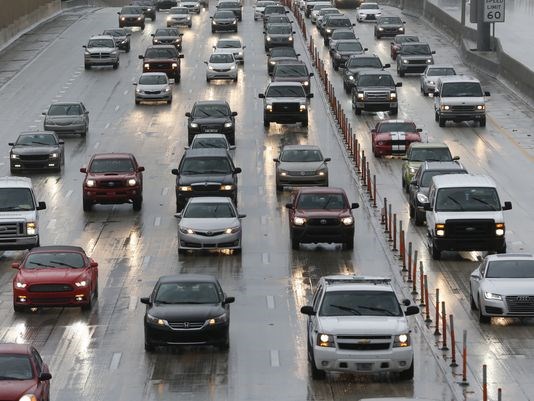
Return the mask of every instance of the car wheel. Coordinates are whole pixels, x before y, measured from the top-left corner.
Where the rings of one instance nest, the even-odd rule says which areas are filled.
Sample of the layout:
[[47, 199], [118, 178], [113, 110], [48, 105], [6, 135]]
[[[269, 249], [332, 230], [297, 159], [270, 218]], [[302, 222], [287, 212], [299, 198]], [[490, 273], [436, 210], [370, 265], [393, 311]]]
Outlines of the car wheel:
[[486, 117], [484, 117], [480, 119], [479, 123], [480, 127], [485, 127], [486, 125]]
[[140, 211], [142, 207], [142, 201], [143, 201], [142, 197], [140, 197], [133, 200], [133, 210], [136, 211]]
[[210, 82], [210, 78], [206, 77], [206, 82], [209, 83]]
[[84, 199], [83, 202], [83, 210], [84, 212], [88, 212], [91, 211], [92, 207], [92, 203], [88, 200]]
[[117, 63], [113, 64], [113, 69], [116, 69], [114, 70], [118, 69], [119, 65], [118, 61]]
[[439, 116], [438, 121], [440, 127], [445, 127], [446, 121], [444, 118], [440, 117]]
[[373, 154], [375, 158], [380, 158], [380, 156], [379, 152], [377, 152], [374, 148], [373, 150]]
[[235, 133], [232, 134], [228, 137], [228, 141], [230, 145], [235, 145]]
[[398, 107], [394, 107], [396, 108], [391, 108], [389, 113], [392, 115], [397, 115], [398, 113]]
[[179, 73], [177, 73], [174, 78], [175, 82], [176, 83], [180, 83], [181, 78], [181, 74]]
[[359, 109], [356, 105], [354, 108], [354, 111], [355, 115], [361, 115], [362, 113], [362, 111], [360, 107]]
[[90, 311], [92, 309], [93, 305], [93, 298], [94, 294], [92, 294], [91, 293], [90, 298], [88, 303], [81, 306], [81, 310], [84, 311]]
[[323, 40], [324, 46], [328, 46], [328, 40], [325, 36], [324, 42]]
[[91, 69], [91, 65], [89, 64], [84, 64], [85, 71], [86, 70], [90, 70]]
[[192, 24], [189, 24], [188, 27], [191, 28], [192, 28]]
[[440, 260], [441, 258], [441, 252], [437, 246], [436, 246], [434, 241], [432, 239], [431, 242], [431, 251], [432, 259], [435, 260]]
[[308, 359], [311, 371], [312, 379], [317, 380], [324, 380], [326, 377], [326, 372], [317, 368], [315, 362], [313, 351], [313, 350], [308, 344], [308, 346], [309, 352], [308, 350], [309, 357]]
[[211, 32], [211, 33], [215, 33], [215, 31], [212, 27]]
[[233, 82], [237, 82], [238, 81], [238, 77], [236, 76], [233, 80]]
[[145, 351], [150, 352], [156, 351], [155, 350], [155, 346], [145, 338], [144, 345], [144, 347]]
[[225, 351], [229, 349], [230, 345], [229, 339], [229, 335], [228, 331], [227, 331], [224, 336], [223, 341], [219, 344], [217, 346], [219, 349]]
[[425, 220], [425, 216], [423, 213], [417, 212], [415, 209], [414, 214], [414, 218], [415, 216], [414, 222], [416, 226], [420, 226], [424, 225]]
[[27, 308], [23, 306], [15, 305], [14, 303], [13, 308], [15, 313], [22, 313], [26, 312]]
[[405, 76], [405, 72], [401, 70], [398, 70], [398, 74], [400, 77], [404, 77]]
[[307, 119], [303, 121], [301, 123], [302, 128], [303, 127], [308, 127], [308, 119]]
[[335, 63], [334, 62], [332, 63], [334, 71], [338, 71], [339, 70], [339, 66]]
[[126, 53], [129, 53], [131, 48], [131, 47], [132, 46], [128, 45], [125, 50]]
[[86, 129], [81, 133], [81, 136], [85, 138], [88, 132], [88, 127], [84, 128]]
[[300, 246], [300, 242], [291, 235], [291, 245], [293, 250], [299, 250]]
[[182, 248], [178, 247], [178, 253], [179, 255], [183, 255], [187, 254], [187, 250]]
[[410, 218], [414, 218], [415, 216], [415, 209], [411, 203], [410, 202], [409, 209], [409, 214]]
[[172, 99], [170, 99], [166, 101], [167, 105], [171, 105], [172, 103]]
[[141, 30], [144, 30], [145, 29], [145, 25], [143, 25], [145, 24], [141, 25]]
[[470, 306], [471, 310], [476, 310], [478, 309], [476, 303], [475, 303], [473, 295], [471, 285], [469, 289], [470, 291]]
[[135, 102], [136, 105], [140, 105], [141, 101], [136, 99]]
[[270, 122], [264, 119], [263, 125], [265, 126], [263, 127], [268, 127], [270, 126]]
[[483, 307], [479, 297], [478, 317], [479, 321], [479, 323], [486, 324], [487, 324], [491, 322], [491, 317], [489, 316], [484, 315], [483, 311]]
[[498, 254], [505, 254], [507, 251], [507, 247], [505, 243], [504, 246], [498, 250], [497, 251]]
[[345, 250], [353, 250], [354, 248], [354, 240], [352, 237], [351, 239], [343, 244]]
[[151, 17], [151, 18], [153, 22], [156, 21], [157, 15], [154, 13]]
[[435, 113], [435, 121], [438, 122], [439, 120], [439, 116], [436, 110]]
[[399, 374], [399, 379], [403, 381], [412, 380], [414, 376], [414, 365], [413, 360], [410, 366], [407, 370], [401, 371]]

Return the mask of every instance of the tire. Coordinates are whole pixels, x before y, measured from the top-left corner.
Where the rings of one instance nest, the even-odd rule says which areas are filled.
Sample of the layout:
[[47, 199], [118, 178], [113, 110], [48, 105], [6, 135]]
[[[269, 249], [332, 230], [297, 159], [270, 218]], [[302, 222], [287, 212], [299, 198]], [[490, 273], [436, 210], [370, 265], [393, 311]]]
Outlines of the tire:
[[172, 99], [168, 100], [167, 100], [166, 104], [167, 102], [167, 105], [171, 105], [172, 103]]
[[404, 77], [405, 76], [405, 72], [401, 70], [398, 70], [398, 74], [400, 77]]
[[328, 39], [326, 39], [326, 36], [324, 40], [323, 39], [324, 46], [328, 46]]
[[228, 141], [230, 144], [231, 145], [235, 145], [235, 132], [233, 133], [229, 136]]
[[229, 335], [228, 331], [227, 331], [224, 338], [222, 343], [217, 345], [217, 348], [223, 351], [225, 351], [229, 349], [230, 345], [229, 339]]
[[27, 308], [23, 306], [15, 305], [14, 303], [13, 308], [14, 312], [17, 313], [22, 313], [26, 312]]
[[482, 305], [479, 298], [478, 318], [480, 324], [486, 324], [491, 323], [491, 317], [489, 316], [484, 315], [482, 309]]
[[151, 17], [152, 22], [156, 21], [157, 15], [154, 13]]
[[236, 76], [237, 77], [233, 79], [233, 82], [237, 82], [238, 81], [238, 77]]
[[131, 48], [131, 47], [132, 46], [128, 45], [125, 50], [126, 53], [129, 53]]
[[183, 249], [179, 247], [178, 248], [178, 253], [179, 255], [183, 255], [187, 254], [187, 250]]
[[304, 127], [308, 127], [308, 119], [305, 119], [307, 120], [301, 122], [301, 126]]
[[138, 105], [140, 105], [141, 102], [139, 100], [135, 100], [135, 104]]
[[425, 216], [420, 213], [418, 213], [415, 209], [414, 214], [414, 224], [417, 226], [423, 226], [425, 221]]
[[415, 209], [411, 203], [410, 202], [409, 209], [409, 214], [410, 218], [414, 218], [416, 213], [415, 210]]
[[145, 24], [141, 25], [141, 30], [143, 31], [145, 29], [145, 25], [143, 25]]
[[210, 78], [206, 77], [206, 82], [209, 83], [210, 83], [211, 79], [210, 81]]
[[507, 248], [506, 243], [503, 247], [496, 251], [499, 254], [505, 254], [507, 252]]
[[155, 351], [155, 346], [151, 343], [145, 338], [144, 344], [144, 348], [146, 352], [151, 352]]
[[356, 115], [360, 115], [362, 114], [362, 110], [359, 108], [355, 106], [354, 109], [355, 116]]
[[339, 66], [335, 63], [333, 63], [333, 67], [334, 71], [338, 71], [339, 70]]
[[179, 73], [177, 74], [176, 74], [174, 78], [175, 82], [176, 83], [180, 83], [181, 78], [181, 74]]
[[344, 83], [343, 85], [345, 93], [347, 94], [351, 94], [349, 93], [351, 92], [349, 87]]
[[439, 116], [436, 110], [435, 113], [435, 122], [438, 122], [439, 120]]
[[212, 27], [211, 32], [212, 34], [216, 32], [215, 31]]
[[398, 107], [394, 108], [391, 108], [389, 114], [393, 115], [397, 115], [398, 113]]
[[264, 119], [263, 125], [265, 126], [263, 127], [268, 127], [270, 126], [270, 122]]
[[81, 306], [81, 310], [84, 311], [89, 311], [91, 310], [93, 306], [93, 301], [94, 295], [93, 292], [90, 296], [90, 299], [88, 303], [86, 304]]
[[480, 127], [485, 127], [486, 125], [486, 117], [484, 117], [480, 119], [479, 122]]
[[143, 201], [142, 197], [140, 197], [133, 200], [133, 210], [136, 211], [140, 211], [142, 208], [142, 201]]
[[444, 118], [440, 117], [439, 116], [438, 121], [440, 127], [445, 127], [446, 121]]
[[278, 185], [277, 183], [276, 187], [276, 191], [279, 192], [283, 192], [283, 187], [282, 185]]
[[88, 64], [84, 64], [84, 69], [86, 70], [90, 70], [91, 69], [91, 65]]
[[354, 240], [353, 238], [343, 244], [344, 249], [347, 250], [353, 250], [354, 248]]
[[373, 154], [375, 158], [380, 158], [380, 154], [375, 150], [373, 150]]
[[113, 63], [113, 68], [114, 70], [118, 69], [119, 65], [119, 63], [115, 63], [114, 65]]
[[293, 250], [299, 250], [300, 246], [300, 242], [298, 240], [294, 239], [292, 235], [290, 235], [291, 239], [291, 246]]
[[322, 370], [316, 368], [313, 352], [313, 351], [308, 343], [308, 360], [310, 367], [312, 379], [317, 380], [324, 380], [326, 377], [326, 372]]
[[441, 258], [441, 250], [435, 246], [435, 244], [433, 240], [431, 240], [432, 242], [431, 247], [431, 251], [432, 259], [435, 260], [440, 260]]
[[412, 380], [414, 376], [414, 365], [413, 360], [410, 366], [407, 370], [401, 371], [399, 374], [399, 379], [403, 381], [405, 381]]
[[87, 136], [88, 128], [87, 128], [81, 133], [81, 137], [85, 138]]
[[92, 207], [92, 203], [89, 201], [84, 199], [83, 202], [83, 210], [84, 212], [88, 212], [91, 211]]
[[478, 309], [473, 297], [471, 285], [470, 287], [470, 306], [471, 310], [476, 310]]

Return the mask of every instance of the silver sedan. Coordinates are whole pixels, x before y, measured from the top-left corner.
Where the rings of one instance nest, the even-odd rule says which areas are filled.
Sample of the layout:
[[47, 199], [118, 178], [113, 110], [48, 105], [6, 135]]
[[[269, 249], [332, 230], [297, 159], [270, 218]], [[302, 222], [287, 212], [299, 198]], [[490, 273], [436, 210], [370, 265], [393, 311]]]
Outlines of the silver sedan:
[[89, 113], [88, 111], [82, 102], [70, 102], [66, 103], [55, 103], [50, 106], [47, 112], [43, 112], [44, 118], [44, 131], [53, 131], [57, 133], [79, 133], [83, 137], [85, 137], [88, 131], [89, 119]]
[[247, 216], [238, 213], [231, 199], [224, 197], [196, 197], [190, 199], [181, 213], [177, 213], [175, 216], [180, 219], [178, 230], [178, 253], [184, 253], [188, 250], [213, 250], [230, 249], [240, 253], [241, 249], [241, 240], [242, 234], [241, 223], [241, 219]]
[[492, 317], [534, 317], [534, 254], [497, 254], [487, 256], [478, 268], [471, 273], [470, 280], [470, 297], [471, 309], [478, 311], [478, 315], [480, 323], [489, 323]]
[[436, 85], [437, 79], [442, 76], [447, 76], [456, 75], [456, 72], [453, 66], [449, 65], [434, 65], [428, 65], [424, 72], [420, 77], [420, 86], [421, 92], [424, 96], [428, 96], [429, 93], [434, 93]]
[[311, 145], [285, 145], [282, 149], [278, 158], [272, 160], [276, 163], [276, 187], [277, 191], [282, 191], [284, 186], [328, 186], [328, 170], [327, 163], [332, 159], [323, 157], [319, 147]]
[[173, 96], [171, 87], [166, 73], [160, 72], [153, 73], [143, 73], [137, 83], [133, 83], [136, 87], [135, 94], [135, 103], [139, 105], [141, 101], [166, 101], [167, 104], [171, 104]]

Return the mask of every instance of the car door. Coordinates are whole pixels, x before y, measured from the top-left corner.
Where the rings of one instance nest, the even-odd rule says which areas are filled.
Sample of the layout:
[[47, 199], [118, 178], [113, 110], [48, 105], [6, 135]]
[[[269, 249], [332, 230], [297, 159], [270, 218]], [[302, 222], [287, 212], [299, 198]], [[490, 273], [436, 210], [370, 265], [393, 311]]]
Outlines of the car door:
[[418, 168], [412, 182], [409, 183], [409, 197], [410, 203], [414, 205], [415, 208], [416, 203], [417, 205], [416, 198], [417, 194], [421, 180], [423, 168]]
[[317, 315], [322, 297], [323, 291], [324, 286], [320, 284], [317, 289], [315, 293], [312, 301], [312, 305], [313, 309], [316, 313], [315, 315], [310, 315], [308, 319], [308, 328], [307, 326], [309, 344], [313, 347], [318, 330], [318, 322]]
[[432, 234], [432, 237], [434, 235], [435, 227], [435, 213], [434, 211], [436, 195], [436, 189], [432, 183], [431, 186], [429, 193], [429, 196], [428, 196], [431, 209], [430, 211], [426, 211], [427, 230]]
[[473, 297], [473, 298], [478, 305], [478, 296], [480, 289], [480, 285], [485, 275], [485, 271], [487, 266], [487, 261], [482, 262], [477, 270], [477, 271], [472, 273], [470, 279], [471, 289]]

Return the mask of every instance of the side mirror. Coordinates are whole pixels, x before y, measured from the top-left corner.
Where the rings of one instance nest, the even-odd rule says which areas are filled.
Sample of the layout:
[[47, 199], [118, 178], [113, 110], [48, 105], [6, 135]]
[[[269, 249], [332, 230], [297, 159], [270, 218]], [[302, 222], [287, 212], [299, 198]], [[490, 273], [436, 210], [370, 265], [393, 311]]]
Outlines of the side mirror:
[[286, 208], [291, 210], [292, 208], [293, 210], [293, 204], [291, 203], [287, 203], [285, 206]]
[[309, 74], [309, 77], [313, 77], [314, 75], [313, 71], [312, 73], [311, 71]]
[[186, 150], [190, 149], [190, 146], [184, 146], [184, 150]]
[[294, 31], [292, 31], [292, 34], [296, 34], [296, 32]]
[[244, 45], [243, 44], [242, 49], [245, 49], [246, 47], [246, 45]]
[[410, 185], [415, 186], [417, 186], [417, 180], [412, 180], [410, 183]]
[[239, 219], [246, 218], [247, 215], [245, 214], [238, 214], [238, 217]]
[[178, 57], [179, 58], [181, 59], [184, 58], [184, 54], [179, 54]]
[[144, 59], [144, 56], [142, 55], [138, 55], [139, 60], [140, 59]]
[[264, 97], [265, 99], [265, 95], [263, 93], [259, 93], [261, 94], [258, 94], [258, 97], [263, 99]]
[[156, 35], [154, 34], [149, 35], [152, 37], [153, 37]]
[[406, 308], [405, 315], [408, 316], [418, 314], [420, 311], [419, 307], [412, 305], [413, 306], [409, 306]]
[[312, 306], [302, 306], [300, 310], [301, 313], [310, 316], [312, 316], [316, 314], [316, 312], [314, 311]]
[[207, 65], [208, 65], [208, 62], [206, 61], [202, 62]]
[[90, 266], [91, 268], [95, 268], [98, 267], [98, 263], [94, 261], [91, 261]]
[[191, 113], [190, 112], [186, 112], [185, 115], [187, 117], [191, 117]]
[[331, 160], [331, 158], [329, 157], [327, 158], [324, 159], [325, 164], [326, 162], [330, 162]]
[[137, 170], [139, 172], [143, 172], [145, 171], [145, 167], [143, 166], [139, 166]]
[[392, 40], [390, 43], [391, 45], [395, 45], [395, 44]]
[[150, 301], [149, 297], [141, 297], [140, 300], [141, 303], [148, 305], [150, 305]]
[[436, 54], [436, 51], [432, 51], [431, 54]]
[[406, 21], [401, 22], [404, 24], [406, 24]]
[[278, 163], [280, 162], [278, 158], [273, 158], [273, 162]]
[[352, 26], [356, 26], [356, 24], [354, 23], [352, 23]]
[[39, 381], [47, 381], [51, 379], [52, 377], [52, 375], [50, 373], [46, 372], [41, 372], [38, 377]]
[[237, 167], [235, 168], [233, 173], [236, 174], [238, 174], [242, 172], [242, 169], [239, 167]]
[[453, 160], [458, 161], [456, 160], [460, 160], [460, 157], [459, 156], [455, 156], [454, 155]]
[[416, 131], [417, 132], [422, 132], [422, 129], [421, 128], [417, 128]]
[[216, 49], [216, 46], [212, 46], [213, 49]]
[[87, 48], [87, 46], [86, 45], [82, 45], [82, 48]]
[[16, 262], [15, 262], [11, 264], [11, 267], [14, 269], [19, 269], [20, 267], [20, 263]]
[[375, 127], [374, 129], [373, 127], [371, 130], [371, 133], [375, 133], [376, 131]]
[[229, 148], [229, 150], [235, 150], [236, 149], [236, 145], [230, 145]]
[[404, 306], [408, 306], [411, 305], [411, 301], [408, 299], [404, 299], [402, 302], [402, 303]]
[[119, 15], [122, 13], [118, 12], [116, 13]]
[[491, 96], [489, 91], [485, 91], [484, 94], [484, 96], [489, 96], [487, 97]]
[[295, 55], [298, 57], [300, 56], [300, 53]]
[[306, 98], [310, 99], [314, 97], [313, 93], [310, 93], [306, 95]]
[[431, 207], [430, 203], [426, 202], [428, 203], [424, 203], [423, 206], [424, 210], [427, 211], [432, 211], [432, 207]]
[[440, 95], [439, 91], [436, 90], [436, 92], [435, 90], [433, 96], [436, 97], [440, 97]]
[[61, 139], [58, 141], [59, 145], [64, 145], [64, 140]]
[[46, 112], [42, 112], [41, 114], [46, 116], [47, 113]]
[[365, 52], [368, 51], [368, 48], [363, 48], [364, 53]]
[[502, 210], [511, 210], [512, 208], [512, 203], [509, 201], [505, 201], [504, 203], [504, 207], [503, 205]]
[[39, 204], [38, 205], [36, 209], [39, 210], [45, 210], [46, 208], [46, 203], [42, 201], [41, 201], [37, 203]]
[[351, 205], [351, 209], [355, 209], [359, 208], [359, 204], [357, 203], [352, 203]]
[[394, 85], [397, 87], [402, 87], [402, 82], [398, 82]]
[[223, 302], [223, 304], [227, 304], [234, 303], [235, 301], [235, 297], [226, 297]]
[[9, 142], [8, 145], [10, 146], [14, 146], [14, 143], [13, 142]]
[[234, 111], [234, 112], [231, 113], [231, 115], [235, 117], [236, 115], [237, 117], [238, 113]]
[[178, 169], [172, 169], [171, 172], [171, 174], [178, 176], [179, 174]]
[[139, 84], [135, 82], [134, 81], [133, 85], [136, 86]]
[[383, 64], [383, 68], [389, 68], [392, 66], [388, 63], [384, 65]]
[[80, 168], [80, 172], [83, 173], [87, 173], [87, 169], [85, 167], [81, 167], [83, 168]]

